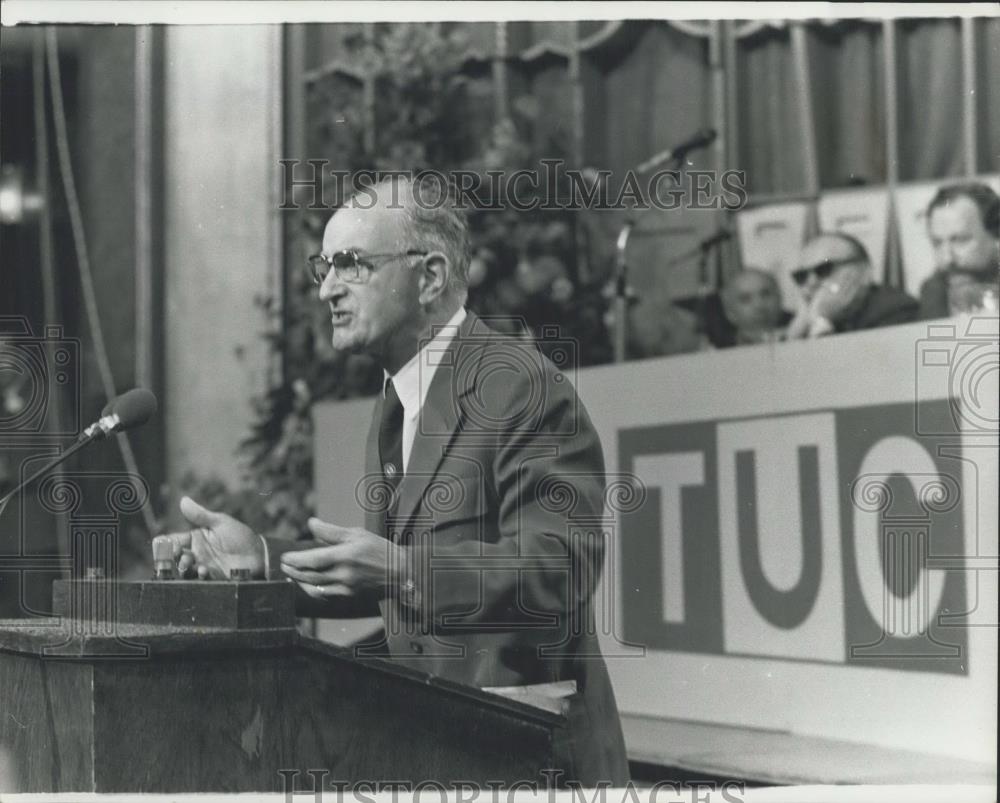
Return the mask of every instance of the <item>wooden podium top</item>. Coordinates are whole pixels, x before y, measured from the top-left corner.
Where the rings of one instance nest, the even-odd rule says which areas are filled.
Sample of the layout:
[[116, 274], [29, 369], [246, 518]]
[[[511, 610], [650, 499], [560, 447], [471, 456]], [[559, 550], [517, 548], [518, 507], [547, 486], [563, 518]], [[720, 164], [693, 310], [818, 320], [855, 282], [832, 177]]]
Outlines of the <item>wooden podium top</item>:
[[13, 777], [0, 777], [0, 792], [180, 792], [313, 791], [311, 770], [326, 770], [330, 782], [434, 781], [447, 786], [462, 781], [546, 784], [546, 769], [566, 766], [567, 717], [374, 657], [357, 658], [353, 649], [316, 641], [297, 632], [291, 585], [282, 583], [56, 581], [55, 607], [66, 614], [48, 619], [0, 620], [0, 710], [0, 741], [13, 759]]
[[[282, 581], [152, 581], [56, 580], [53, 584], [53, 616], [28, 619], [0, 619], [0, 652], [19, 653], [43, 658], [87, 660], [127, 659], [236, 650], [303, 650], [335, 662], [363, 663], [366, 669], [455, 695], [493, 709], [554, 727], [566, 722], [562, 715], [420, 671], [386, 659], [356, 656], [352, 648], [337, 646], [299, 633], [294, 610], [294, 586]], [[116, 611], [112, 621], [106, 616], [108, 610]]]

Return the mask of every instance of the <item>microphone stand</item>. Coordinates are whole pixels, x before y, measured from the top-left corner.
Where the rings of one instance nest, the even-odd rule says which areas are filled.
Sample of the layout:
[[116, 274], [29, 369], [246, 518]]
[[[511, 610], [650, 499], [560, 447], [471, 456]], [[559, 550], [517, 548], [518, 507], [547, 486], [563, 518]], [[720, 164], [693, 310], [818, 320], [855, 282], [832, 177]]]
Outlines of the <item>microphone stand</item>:
[[[622, 363], [626, 360], [628, 335], [628, 276], [627, 245], [635, 224], [632, 219], [627, 219], [619, 232], [616, 241], [616, 252], [613, 306], [615, 328], [613, 342], [615, 363]], [[671, 160], [669, 169], [683, 171], [683, 161], [684, 153], [680, 153]], [[640, 173], [644, 165], [639, 165]]]
[[634, 224], [632, 220], [627, 220], [618, 235], [616, 243], [616, 254], [613, 309], [615, 326], [614, 339], [614, 362], [619, 363], [625, 362], [627, 349], [627, 335], [628, 295], [627, 276], [628, 270], [626, 252], [627, 246]]
[[[729, 235], [725, 230], [721, 230], [702, 241], [698, 246], [699, 254], [698, 276], [699, 280], [697, 307], [698, 324], [701, 329], [701, 335], [704, 339], [708, 339], [707, 331], [709, 326], [708, 317], [708, 299], [711, 293], [720, 291], [720, 270], [718, 262], [718, 250]], [[709, 258], [716, 257], [715, 269], [712, 274], [714, 281], [709, 282]]]

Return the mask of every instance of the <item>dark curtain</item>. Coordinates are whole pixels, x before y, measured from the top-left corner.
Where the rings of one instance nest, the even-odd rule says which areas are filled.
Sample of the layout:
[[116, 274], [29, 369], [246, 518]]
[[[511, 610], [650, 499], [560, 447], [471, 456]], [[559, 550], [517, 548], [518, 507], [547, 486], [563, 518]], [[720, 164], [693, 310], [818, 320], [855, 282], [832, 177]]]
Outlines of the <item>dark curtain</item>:
[[1000, 18], [985, 18], [977, 21], [976, 47], [977, 51], [977, 85], [976, 89], [978, 128], [978, 171], [984, 173], [1000, 171], [1000, 83], [995, 79], [1000, 73]]
[[[878, 22], [842, 21], [808, 25], [807, 47], [820, 189], [884, 183], [887, 178], [885, 128], [886, 104], [883, 29]], [[911, 181], [964, 175], [961, 24], [955, 19], [902, 20], [896, 23], [897, 55], [899, 181]], [[737, 62], [739, 163], [747, 172], [751, 194], [797, 194], [807, 189], [796, 67], [787, 27], [765, 29], [739, 40]], [[1000, 165], [1000, 85], [989, 78], [1000, 73], [1000, 19], [976, 19], [978, 150], [979, 172], [994, 172]]]
[[[613, 199], [629, 171], [648, 158], [690, 137], [695, 132], [712, 124], [706, 40], [685, 34], [665, 23], [627, 23], [618, 41], [584, 54], [584, 147], [586, 164], [612, 171], [609, 185]], [[691, 249], [692, 239], [710, 233], [715, 223], [716, 213], [682, 214], [682, 210], [650, 210], [630, 215], [638, 225], [632, 248], [639, 249], [633, 270], [634, 281], [643, 289], [654, 284], [665, 287], [668, 295], [693, 293], [697, 280], [697, 260], [673, 261]], [[593, 213], [589, 217], [596, 227], [592, 239], [597, 262], [609, 270], [614, 258], [614, 241], [628, 213], [621, 211]], [[691, 153], [687, 169], [705, 169], [711, 166], [711, 152], [704, 148]], [[645, 193], [650, 174], [638, 175], [638, 185]]]
[[738, 140], [736, 147], [738, 167], [746, 171], [749, 194], [802, 193], [806, 185], [802, 132], [799, 114], [799, 99], [789, 33], [786, 28], [764, 30], [741, 41], [737, 52]]
[[886, 175], [885, 152], [885, 94], [881, 27], [878, 23], [846, 22], [835, 25], [811, 27], [808, 31], [808, 46], [813, 110], [820, 186], [826, 188], [885, 183]]
[[931, 179], [961, 174], [964, 170], [962, 127], [964, 123], [962, 99], [962, 54], [960, 24], [958, 20], [901, 21], [897, 26], [899, 94], [899, 177], [901, 181]]
[[601, 165], [620, 175], [656, 153], [670, 147], [698, 130], [711, 124], [710, 90], [707, 63], [707, 45], [704, 39], [689, 36], [664, 23], [642, 23], [643, 28], [632, 45], [615, 59], [602, 64], [602, 106], [587, 115], [587, 126], [599, 126], [604, 129], [605, 153]]

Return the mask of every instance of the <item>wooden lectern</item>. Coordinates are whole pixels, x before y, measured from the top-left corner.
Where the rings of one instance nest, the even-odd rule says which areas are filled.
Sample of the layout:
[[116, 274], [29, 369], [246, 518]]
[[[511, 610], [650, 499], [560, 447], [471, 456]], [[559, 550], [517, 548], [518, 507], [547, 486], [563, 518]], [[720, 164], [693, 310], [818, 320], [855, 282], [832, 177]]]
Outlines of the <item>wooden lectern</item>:
[[53, 591], [55, 617], [0, 621], [0, 792], [168, 792], [319, 791], [368, 782], [435, 783], [451, 787], [462, 781], [482, 784], [547, 783], [546, 768], [555, 767], [566, 737], [565, 717], [377, 659], [357, 660], [352, 649], [336, 647], [297, 633], [292, 585], [280, 582], [258, 582], [57, 580]]

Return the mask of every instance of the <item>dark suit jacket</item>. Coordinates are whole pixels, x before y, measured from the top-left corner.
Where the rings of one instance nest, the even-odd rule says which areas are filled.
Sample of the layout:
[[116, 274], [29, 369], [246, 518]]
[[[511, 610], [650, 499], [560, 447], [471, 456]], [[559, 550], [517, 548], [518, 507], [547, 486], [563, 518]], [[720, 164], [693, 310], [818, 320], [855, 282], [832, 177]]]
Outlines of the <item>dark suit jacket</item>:
[[[922, 283], [920, 290], [920, 318], [926, 320], [952, 316], [952, 309], [949, 270], [938, 270]], [[970, 289], [977, 294], [988, 289], [997, 290], [997, 268], [991, 268], [980, 271], [960, 271], [959, 276], [963, 273], [975, 283]], [[972, 302], [974, 297], [958, 298], [960, 308]], [[981, 295], [978, 302], [982, 302]]]
[[948, 293], [948, 280], [945, 271], [937, 271], [921, 284], [920, 291], [920, 318], [924, 320], [949, 317], [950, 313]]
[[888, 286], [870, 285], [861, 302], [846, 318], [835, 323], [835, 327], [838, 332], [856, 331], [911, 322], [918, 319], [920, 309], [918, 301], [902, 291]]
[[395, 495], [390, 496], [378, 461], [378, 431], [382, 402], [378, 400], [368, 441], [363, 493], [368, 531], [381, 532], [387, 500], [390, 505], [389, 537], [406, 548], [406, 577], [413, 579], [416, 595], [379, 601], [386, 632], [382, 648], [395, 661], [457, 682], [478, 686], [510, 686], [574, 680], [579, 691], [569, 701], [570, 740], [561, 768], [566, 779], [592, 785], [604, 780], [620, 786], [629, 779], [623, 739], [611, 683], [597, 643], [592, 601], [603, 563], [605, 545], [601, 536], [605, 485], [603, 453], [596, 433], [568, 378], [531, 343], [498, 334], [470, 313], [441, 359], [423, 405], [405, 474]]

